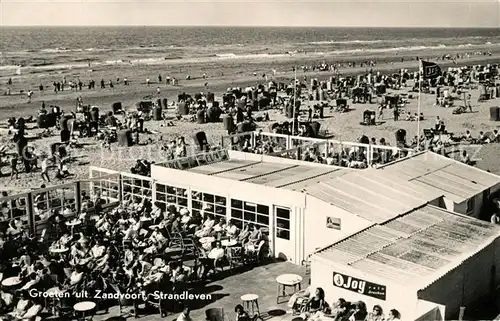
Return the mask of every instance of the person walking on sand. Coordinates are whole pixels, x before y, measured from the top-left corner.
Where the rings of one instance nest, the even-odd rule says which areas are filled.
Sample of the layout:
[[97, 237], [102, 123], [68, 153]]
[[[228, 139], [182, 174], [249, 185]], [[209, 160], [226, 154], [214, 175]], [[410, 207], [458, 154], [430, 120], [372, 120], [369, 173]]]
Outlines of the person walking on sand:
[[123, 82], [124, 80], [124, 85], [127, 86], [128, 86], [128, 78], [126, 77], [125, 76]]
[[394, 116], [394, 120], [397, 121], [398, 121], [399, 117], [399, 110], [397, 106], [396, 105], [393, 109]]
[[44, 156], [41, 163], [41, 178], [45, 181], [50, 182], [50, 179], [48, 173], [48, 158]]
[[471, 95], [472, 94], [468, 93], [466, 98], [465, 105], [465, 109], [469, 109], [471, 113], [473, 112], [472, 109], [471, 99]]
[[159, 88], [158, 86], [156, 90], [157, 92], [157, 96], [160, 96], [161, 94], [160, 86]]
[[162, 77], [160, 73], [158, 76], [158, 81], [161, 85], [162, 81]]
[[11, 181], [14, 177], [15, 175], [16, 181], [19, 177], [19, 172], [17, 168], [18, 158], [17, 156], [13, 156], [11, 159], [10, 163], [11, 167], [11, 175], [10, 179]]
[[151, 82], [149, 78], [147, 78], [146, 80], [146, 84], [149, 88]]
[[383, 120], [383, 106], [381, 103], [378, 108], [378, 116], [379, 120]]

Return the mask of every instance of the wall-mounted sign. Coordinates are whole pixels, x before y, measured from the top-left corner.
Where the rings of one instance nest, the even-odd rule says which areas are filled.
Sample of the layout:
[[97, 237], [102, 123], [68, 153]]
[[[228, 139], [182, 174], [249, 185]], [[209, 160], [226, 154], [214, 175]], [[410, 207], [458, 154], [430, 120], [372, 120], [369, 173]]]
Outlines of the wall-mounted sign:
[[342, 288], [347, 290], [382, 300], [386, 301], [386, 286], [380, 285], [356, 278], [342, 274], [337, 272], [333, 272], [333, 285], [337, 287]]
[[223, 161], [229, 160], [229, 155], [227, 150], [222, 149], [209, 152], [202, 153], [186, 157], [174, 159], [165, 163], [163, 166], [175, 169], [184, 170], [196, 167]]
[[340, 218], [328, 217], [327, 216], [326, 226], [327, 228], [332, 229], [341, 230], [341, 220]]

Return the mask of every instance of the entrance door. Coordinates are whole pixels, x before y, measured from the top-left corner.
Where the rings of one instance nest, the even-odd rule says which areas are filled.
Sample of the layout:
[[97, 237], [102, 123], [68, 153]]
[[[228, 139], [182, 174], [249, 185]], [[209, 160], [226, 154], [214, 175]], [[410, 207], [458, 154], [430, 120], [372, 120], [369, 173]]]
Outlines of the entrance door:
[[295, 252], [295, 247], [291, 243], [291, 211], [289, 208], [276, 206], [274, 208], [274, 224], [275, 252], [275, 257], [285, 258], [288, 260], [292, 259]]

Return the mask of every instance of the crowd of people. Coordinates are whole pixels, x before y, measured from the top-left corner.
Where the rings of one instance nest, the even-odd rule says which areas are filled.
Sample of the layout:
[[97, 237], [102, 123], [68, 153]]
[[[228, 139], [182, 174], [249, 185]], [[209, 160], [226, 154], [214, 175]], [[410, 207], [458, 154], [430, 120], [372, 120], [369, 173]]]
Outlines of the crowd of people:
[[325, 299], [325, 291], [321, 288], [313, 289], [310, 285], [308, 288], [299, 291], [292, 295], [287, 305], [295, 312], [301, 315], [303, 320], [307, 320], [322, 319], [320, 320], [331, 319], [337, 321], [401, 321], [401, 315], [397, 309], [391, 309], [385, 314], [383, 308], [379, 305], [375, 305], [370, 313], [366, 305], [363, 301], [349, 302], [342, 298], [340, 298], [335, 302], [328, 304]]

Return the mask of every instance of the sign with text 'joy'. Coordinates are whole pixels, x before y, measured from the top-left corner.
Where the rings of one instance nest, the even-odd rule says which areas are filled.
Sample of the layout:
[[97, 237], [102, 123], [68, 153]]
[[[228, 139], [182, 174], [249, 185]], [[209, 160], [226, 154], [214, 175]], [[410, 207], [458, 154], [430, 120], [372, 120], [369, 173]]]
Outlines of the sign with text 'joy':
[[333, 282], [334, 286], [358, 293], [375, 298], [382, 300], [386, 300], [386, 286], [380, 285], [356, 278], [339, 273], [333, 271]]

